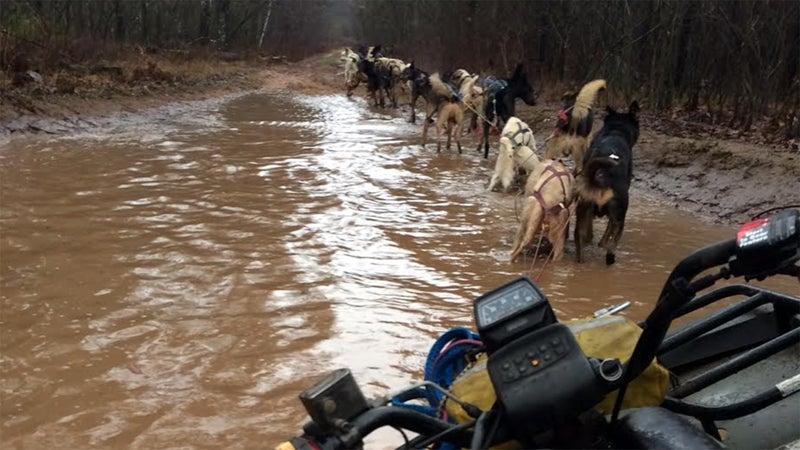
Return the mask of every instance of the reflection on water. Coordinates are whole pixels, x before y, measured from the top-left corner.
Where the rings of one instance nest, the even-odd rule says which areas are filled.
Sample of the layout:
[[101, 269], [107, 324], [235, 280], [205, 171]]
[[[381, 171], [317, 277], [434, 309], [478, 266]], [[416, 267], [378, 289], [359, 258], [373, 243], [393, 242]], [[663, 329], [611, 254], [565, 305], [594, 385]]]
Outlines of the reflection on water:
[[[14, 447], [160, 447], [176, 445], [250, 448], [271, 444], [297, 431], [304, 418], [296, 394], [328, 369], [347, 365], [371, 396], [419, 377], [427, 349], [435, 336], [451, 326], [472, 324], [472, 298], [528, 270], [531, 261], [508, 264], [508, 253], [516, 226], [514, 196], [485, 192], [491, 165], [476, 153], [437, 152], [418, 147], [418, 129], [399, 116], [368, 110], [361, 101], [338, 96], [293, 98], [282, 94], [258, 94], [204, 107], [172, 120], [123, 125], [104, 132], [53, 139], [18, 139], [0, 150], [1, 231], [0, 408], [3, 441]], [[585, 264], [574, 264], [569, 243], [565, 260], [548, 266], [539, 281], [561, 318], [579, 317], [623, 299], [635, 303], [626, 313], [640, 319], [648, 312], [670, 268], [691, 249], [730, 236], [731, 229], [709, 225], [659, 206], [636, 191], [615, 267], [606, 267], [601, 251], [589, 248]]]

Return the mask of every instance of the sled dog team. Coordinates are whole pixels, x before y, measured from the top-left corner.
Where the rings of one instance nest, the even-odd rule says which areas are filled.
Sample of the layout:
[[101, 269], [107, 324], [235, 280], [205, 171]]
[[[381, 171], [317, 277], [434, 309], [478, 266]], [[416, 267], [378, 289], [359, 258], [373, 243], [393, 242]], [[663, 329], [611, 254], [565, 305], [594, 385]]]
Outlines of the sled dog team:
[[[416, 121], [415, 106], [420, 96], [426, 100], [422, 145], [426, 145], [428, 129], [433, 123], [437, 137], [437, 151], [441, 151], [441, 137], [447, 136], [446, 149], [454, 139], [460, 154], [465, 114], [471, 114], [466, 133], [481, 124], [483, 130], [477, 151], [483, 146], [485, 159], [489, 153], [489, 129], [496, 121], [504, 125], [499, 137], [498, 155], [488, 188], [506, 191], [519, 179], [524, 193], [524, 206], [511, 253], [511, 262], [515, 261], [535, 244], [535, 235], [540, 234], [550, 242], [554, 262], [562, 258], [571, 216], [575, 215], [576, 222], [574, 234], [577, 260], [582, 262], [582, 247], [592, 241], [592, 224], [595, 217], [608, 216], [608, 225], [598, 245], [606, 250], [606, 264], [613, 265], [628, 206], [628, 193], [632, 177], [632, 149], [639, 137], [639, 104], [634, 100], [625, 113], [607, 107], [603, 124], [599, 131], [593, 131], [593, 106], [599, 92], [607, 88], [606, 80], [592, 80], [577, 92], [564, 94], [554, 130], [545, 140], [545, 158], [538, 157], [533, 130], [515, 115], [515, 101], [519, 98], [529, 105], [535, 105], [536, 97], [524, 65], [518, 64], [511, 77], [503, 79], [485, 78], [462, 69], [443, 75], [423, 71], [412, 62], [406, 63], [400, 59], [383, 57], [380, 45], [354, 51], [348, 48], [342, 52], [347, 96], [363, 81], [375, 105], [383, 107], [387, 97], [397, 107], [397, 88], [409, 92], [412, 124]], [[570, 171], [556, 159], [570, 156], [574, 162], [574, 169]]]

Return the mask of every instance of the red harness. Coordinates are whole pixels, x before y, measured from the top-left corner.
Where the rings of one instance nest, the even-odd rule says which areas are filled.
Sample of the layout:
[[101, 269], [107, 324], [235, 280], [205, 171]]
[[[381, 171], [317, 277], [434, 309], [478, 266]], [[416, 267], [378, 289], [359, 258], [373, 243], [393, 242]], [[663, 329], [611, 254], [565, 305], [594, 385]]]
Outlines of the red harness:
[[[558, 119], [569, 124], [569, 118], [567, 115], [570, 111], [574, 109], [574, 105], [568, 108], [560, 110], [557, 114]], [[554, 127], [553, 135], [558, 137], [561, 133], [561, 131], [558, 127]], [[570, 135], [574, 131], [570, 129]]]
[[562, 178], [562, 176], [570, 177], [571, 175], [567, 170], [558, 170], [553, 167], [553, 165], [549, 165], [545, 168], [545, 172], [550, 172], [549, 176], [542, 182], [538, 189], [533, 192], [533, 195], [544, 210], [546, 218], [550, 216], [559, 214], [561, 210], [566, 209], [566, 205], [562, 202], [548, 208], [545, 201], [540, 192], [541, 188], [543, 187], [554, 178], [558, 179], [565, 197], [567, 197], [566, 187]]

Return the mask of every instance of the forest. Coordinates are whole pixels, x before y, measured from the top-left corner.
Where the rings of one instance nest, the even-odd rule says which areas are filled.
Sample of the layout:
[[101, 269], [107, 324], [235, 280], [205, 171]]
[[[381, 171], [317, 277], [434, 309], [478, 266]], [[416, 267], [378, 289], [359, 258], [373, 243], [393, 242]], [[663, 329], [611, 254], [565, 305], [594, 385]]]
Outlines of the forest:
[[169, 51], [248, 57], [259, 55], [283, 55], [291, 61], [346, 45], [382, 44], [390, 55], [413, 61], [428, 71], [445, 71], [463, 67], [472, 71], [504, 75], [518, 61], [526, 63], [539, 86], [575, 86], [597, 77], [606, 78], [616, 95], [627, 98], [637, 96], [651, 111], [697, 111], [697, 119], [747, 129], [766, 118], [788, 138], [800, 135], [800, 2], [767, 0], [755, 1], [708, 0], [704, 1], [589, 1], [543, 0], [539, 1], [339, 0], [5, 0], [0, 3], [0, 67], [6, 75], [21, 70], [52, 71], [64, 65], [114, 57], [131, 48], [141, 53]]

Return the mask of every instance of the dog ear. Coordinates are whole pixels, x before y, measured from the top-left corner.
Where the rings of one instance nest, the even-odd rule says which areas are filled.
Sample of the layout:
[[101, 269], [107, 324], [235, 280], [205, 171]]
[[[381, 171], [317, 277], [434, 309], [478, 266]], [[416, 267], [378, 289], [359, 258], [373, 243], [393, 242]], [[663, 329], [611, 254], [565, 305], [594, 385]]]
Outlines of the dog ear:
[[616, 110], [610, 106], [606, 106], [606, 111], [607, 115], [610, 115], [617, 114]]
[[634, 100], [630, 105], [629, 108], [629, 112], [632, 116], [637, 117], [640, 110], [640, 105], [639, 107], [638, 101]]

